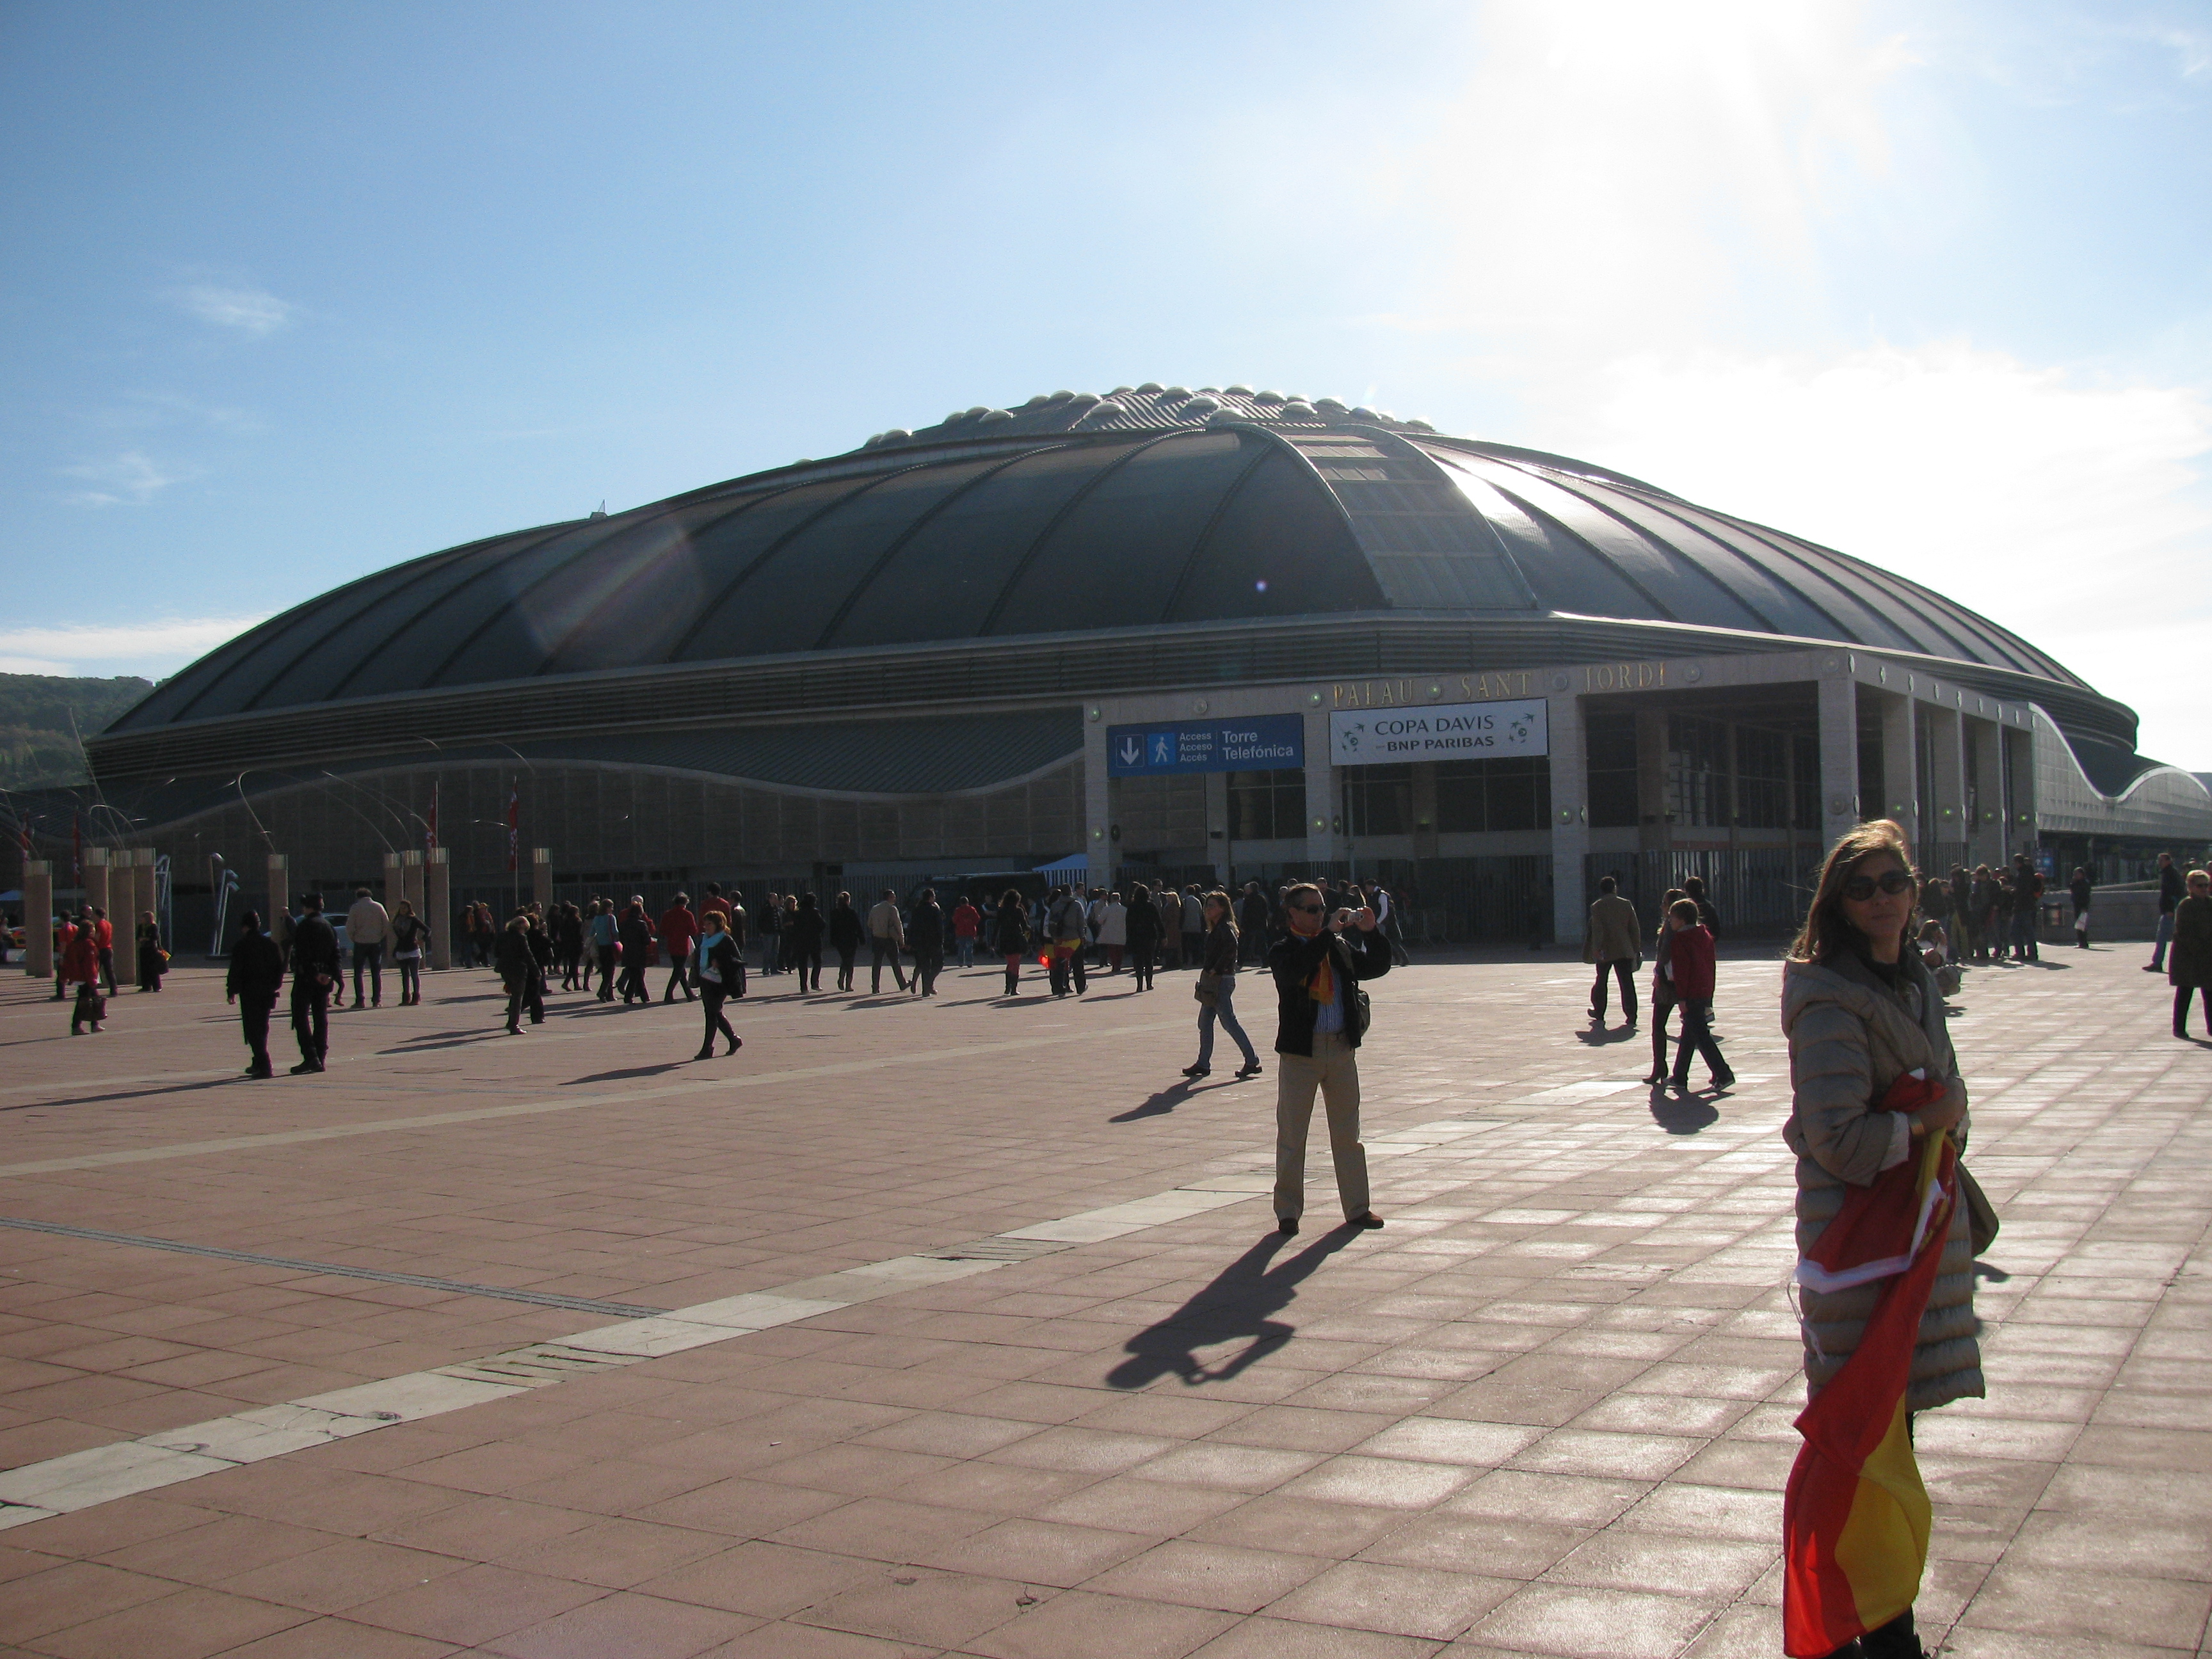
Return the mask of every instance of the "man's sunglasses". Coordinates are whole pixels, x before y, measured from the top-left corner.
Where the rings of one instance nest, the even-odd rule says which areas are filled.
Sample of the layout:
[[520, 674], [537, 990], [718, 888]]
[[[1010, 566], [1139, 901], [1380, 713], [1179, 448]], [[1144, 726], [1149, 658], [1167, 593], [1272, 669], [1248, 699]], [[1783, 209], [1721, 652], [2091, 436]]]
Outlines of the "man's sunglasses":
[[1887, 895], [1896, 896], [1912, 890], [1916, 884], [1914, 878], [1907, 872], [1893, 869], [1878, 878], [1863, 875], [1851, 877], [1843, 884], [1840, 890], [1845, 898], [1854, 902], [1863, 902], [1872, 897], [1877, 890]]
[[1303, 905], [1291, 905], [1285, 907], [1291, 911], [1300, 914], [1315, 915], [1321, 914], [1326, 907], [1319, 904], [1304, 904]]

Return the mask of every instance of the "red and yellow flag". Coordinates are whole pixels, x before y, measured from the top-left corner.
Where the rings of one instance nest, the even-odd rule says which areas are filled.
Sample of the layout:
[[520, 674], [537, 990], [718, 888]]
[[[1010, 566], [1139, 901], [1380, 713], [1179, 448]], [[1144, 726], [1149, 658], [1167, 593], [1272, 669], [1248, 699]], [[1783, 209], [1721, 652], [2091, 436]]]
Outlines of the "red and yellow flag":
[[[1904, 1613], [1915, 1601], [1926, 1561], [1932, 1513], [1906, 1428], [1906, 1395], [1919, 1324], [1942, 1261], [1955, 1194], [1956, 1146], [1948, 1134], [1929, 1136], [1922, 1153], [1848, 1194], [1843, 1207], [1798, 1269], [1799, 1282], [1816, 1291], [1834, 1291], [1887, 1278], [1888, 1282], [1850, 1357], [1796, 1421], [1804, 1441], [1786, 1486], [1784, 1519], [1784, 1651], [1794, 1659], [1819, 1659]], [[1907, 1078], [1883, 1102], [1884, 1109], [1911, 1109], [1941, 1091], [1922, 1079]]]

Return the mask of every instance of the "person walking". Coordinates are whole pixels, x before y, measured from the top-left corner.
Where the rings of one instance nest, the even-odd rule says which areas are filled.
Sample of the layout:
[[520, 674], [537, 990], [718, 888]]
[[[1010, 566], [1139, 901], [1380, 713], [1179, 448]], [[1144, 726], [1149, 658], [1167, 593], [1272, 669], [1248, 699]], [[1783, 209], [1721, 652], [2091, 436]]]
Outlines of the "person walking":
[[1709, 898], [1705, 880], [1701, 876], [1693, 875], [1686, 878], [1682, 884], [1684, 896], [1691, 899], [1698, 910], [1700, 923], [1717, 941], [1720, 930], [1720, 920], [1716, 908]]
[[1234, 994], [1242, 952], [1239, 933], [1227, 893], [1218, 891], [1201, 900], [1201, 913], [1208, 925], [1194, 994], [1201, 1006], [1198, 1019], [1198, 1058], [1182, 1074], [1194, 1079], [1210, 1075], [1216, 1024], [1228, 1034], [1241, 1052], [1244, 1061], [1237, 1074], [1240, 1079], [1259, 1075], [1262, 1068], [1257, 1054], [1238, 1020], [1234, 1009]]
[[787, 910], [781, 933], [781, 945], [787, 968], [795, 969], [801, 980], [801, 993], [819, 993], [823, 960], [823, 947], [826, 927], [817, 896], [811, 891], [796, 896], [787, 896]]
[[688, 979], [693, 947], [701, 930], [698, 919], [690, 908], [688, 893], [679, 891], [659, 920], [659, 933], [672, 967], [662, 1000], [672, 1003], [680, 986], [687, 1000], [696, 999]]
[[1378, 927], [1382, 932], [1391, 952], [1394, 967], [1410, 967], [1412, 959], [1403, 943], [1403, 922], [1398, 899], [1379, 882], [1368, 884], [1366, 890], [1368, 908], [1375, 910], [1378, 919]]
[[957, 968], [963, 970], [973, 968], [978, 939], [982, 923], [982, 915], [971, 896], [963, 894], [951, 914], [951, 922]]
[[1006, 976], [1004, 994], [1008, 997], [1018, 996], [1022, 963], [1030, 950], [1032, 935], [1026, 905], [1018, 890], [1010, 887], [1001, 895], [990, 924], [990, 950], [1003, 958]]
[[2069, 885], [2069, 892], [2073, 908], [2073, 925], [2078, 947], [2087, 949], [2089, 944], [2089, 916], [2094, 888], [2084, 867], [2075, 866]]
[[634, 896], [623, 910], [617, 927], [622, 971], [618, 986], [624, 1007], [639, 1001], [649, 1005], [652, 1000], [646, 976], [653, 949], [652, 929], [647, 919], [642, 896]]
[[1993, 947], [2001, 960], [2004, 951], [2004, 939], [2000, 931], [2004, 915], [2002, 886], [1989, 865], [1978, 865], [1973, 875], [1972, 900], [1975, 951], [1974, 961], [1980, 965], [1990, 965]]
[[[389, 915], [366, 885], [356, 887], [355, 898], [347, 913], [345, 925], [352, 957], [355, 1009], [380, 1006], [381, 965], [389, 935]], [[368, 981], [368, 999], [364, 1001], [363, 980], [365, 972]]]
[[1238, 929], [1242, 963], [1258, 965], [1263, 961], [1267, 945], [1268, 903], [1257, 880], [1248, 880], [1236, 903], [1236, 920]]
[[58, 969], [62, 985], [75, 985], [75, 999], [71, 1006], [70, 1035], [82, 1035], [87, 1025], [96, 1035], [106, 1018], [106, 1001], [100, 989], [100, 961], [95, 917], [78, 921], [61, 954]]
[[1182, 895], [1172, 884], [1163, 884], [1156, 897], [1156, 902], [1161, 915], [1161, 947], [1163, 965], [1171, 969], [1182, 966], [1182, 936], [1181, 925], [1182, 908]]
[[249, 911], [241, 918], [240, 931], [233, 943], [226, 978], [226, 1002], [239, 1007], [243, 1040], [249, 1049], [249, 1063], [243, 1074], [247, 1079], [270, 1079], [275, 1074], [268, 1048], [270, 1017], [285, 975], [285, 959], [280, 948], [261, 931], [258, 913]]
[[2014, 855], [2014, 903], [2011, 929], [2014, 958], [2019, 961], [2039, 961], [2039, 949], [2037, 936], [2045, 881], [2040, 871], [2034, 868], [2027, 854]]
[[418, 1006], [422, 999], [420, 973], [423, 957], [430, 945], [430, 931], [426, 922], [417, 916], [411, 901], [401, 898], [393, 908], [390, 921], [392, 956], [400, 982], [400, 1005]]
[[1319, 886], [1300, 882], [1283, 896], [1286, 933], [1272, 945], [1267, 960], [1278, 994], [1277, 1158], [1273, 1206], [1280, 1233], [1295, 1235], [1303, 1213], [1306, 1145], [1316, 1091], [1322, 1098], [1340, 1203], [1349, 1227], [1374, 1229], [1384, 1224], [1371, 1209], [1366, 1159], [1359, 1130], [1360, 1082], [1356, 1057], [1369, 1023], [1368, 999], [1357, 982], [1387, 975], [1392, 959], [1372, 910], [1340, 908], [1330, 916]]
[[1609, 974], [1617, 980], [1627, 1030], [1634, 1030], [1638, 1024], [1638, 1010], [1632, 975], [1640, 965], [1640, 924], [1633, 904], [1617, 892], [1617, 879], [1609, 874], [1600, 878], [1600, 896], [1589, 907], [1583, 954], [1585, 963], [1595, 963], [1595, 974], [1590, 994], [1590, 1024], [1603, 1028], [1607, 1010]]
[[839, 960], [836, 989], [841, 992], [854, 992], [856, 956], [866, 938], [866, 929], [848, 890], [837, 893], [828, 919], [828, 939]]
[[107, 910], [95, 906], [93, 911], [94, 934], [101, 979], [105, 985], [106, 994], [111, 996], [118, 994], [113, 951], [114, 929]]
[[880, 995], [881, 972], [888, 961], [899, 991], [907, 991], [909, 988], [900, 964], [900, 956], [905, 944], [904, 926], [894, 890], [885, 889], [866, 915], [872, 966], [872, 994]]
[[520, 1017], [527, 1008], [532, 1024], [541, 1023], [544, 1015], [542, 1000], [538, 994], [538, 966], [532, 950], [529, 920], [526, 913], [518, 912], [510, 918], [495, 946], [495, 965], [507, 994], [506, 1032], [510, 1035], [521, 1035]]
[[1055, 890], [1055, 896], [1048, 914], [1052, 956], [1051, 972], [1053, 995], [1063, 997], [1068, 994], [1071, 981], [1076, 994], [1087, 994], [1087, 978], [1084, 957], [1086, 941], [1085, 902], [1080, 890], [1064, 886]]
[[763, 944], [762, 974], [763, 977], [779, 975], [784, 971], [781, 936], [787, 915], [784, 897], [780, 892], [770, 890], [763, 913], [761, 930]]
[[141, 913], [135, 931], [135, 962], [137, 986], [141, 993], [159, 993], [169, 961], [169, 954], [162, 946], [160, 930], [155, 912], [149, 910]]
[[1128, 957], [1138, 992], [1152, 990], [1161, 932], [1161, 914], [1146, 884], [1133, 884], [1124, 922]]
[[2156, 873], [2159, 884], [2159, 910], [2152, 957], [2143, 971], [2155, 973], [2165, 971], [2166, 952], [2173, 935], [2178, 907], [2185, 893], [2185, 879], [2170, 851], [2158, 854]]
[[704, 1017], [703, 1045], [695, 1059], [703, 1060], [713, 1057], [714, 1039], [718, 1033], [726, 1040], [726, 1055], [734, 1054], [742, 1043], [722, 1011], [731, 988], [743, 973], [743, 960], [738, 943], [727, 925], [725, 911], [709, 908], [702, 914], [701, 930], [695, 939], [691, 961]]
[[586, 931], [599, 975], [597, 1000], [613, 1001], [618, 941], [618, 927], [611, 901], [594, 896], [586, 919]]
[[301, 897], [301, 915], [292, 927], [288, 969], [292, 981], [290, 1020], [301, 1052], [301, 1061], [289, 1069], [294, 1075], [321, 1073], [326, 1069], [328, 1042], [327, 1018], [331, 990], [337, 982], [341, 969], [336, 931], [324, 916], [322, 894], [312, 891]]
[[1097, 915], [1097, 940], [1104, 951], [1109, 975], [1117, 975], [1121, 971], [1128, 942], [1128, 907], [1125, 905], [1118, 889], [1108, 892]]
[[1680, 888], [1668, 889], [1661, 905], [1661, 917], [1655, 940], [1650, 990], [1653, 1063], [1644, 1083], [1654, 1087], [1666, 1084], [1668, 1075], [1668, 1020], [1677, 1001], [1671, 970], [1671, 945], [1674, 934], [1671, 913], [1673, 905], [1686, 896]]
[[1669, 924], [1673, 930], [1668, 963], [1676, 997], [1682, 1009], [1682, 1026], [1670, 1084], [1677, 1092], [1686, 1091], [1690, 1063], [1693, 1053], [1704, 1059], [1709, 1068], [1709, 1086], [1716, 1091], [1729, 1089], [1735, 1081], [1711, 1034], [1711, 1017], [1717, 982], [1714, 939], [1700, 920], [1696, 902], [1686, 895], [1669, 908]]
[[1187, 884], [1182, 892], [1180, 911], [1180, 964], [1184, 967], [1196, 969], [1201, 966], [1206, 952], [1211, 931], [1206, 917], [1205, 906], [1197, 884]]
[[[1908, 941], [1915, 885], [1903, 831], [1894, 822], [1876, 819], [1846, 832], [1829, 851], [1804, 922], [1784, 963], [1781, 1020], [1789, 1046], [1793, 1100], [1783, 1135], [1796, 1160], [1796, 1204], [1799, 1304], [1808, 1392], [1814, 1402], [1844, 1368], [1894, 1276], [1821, 1290], [1814, 1286], [1826, 1273], [1809, 1259], [1852, 1192], [1871, 1187], [1884, 1172], [1916, 1158], [1929, 1136], [1949, 1135], [1961, 1152], [1967, 1143], [1967, 1102], [1938, 990]], [[1968, 1202], [1953, 1202], [1944, 1223], [1940, 1261], [1917, 1330], [1903, 1406], [1908, 1435], [1913, 1413], [1985, 1394], [1972, 1301], [1974, 1249]], [[1862, 1549], [1886, 1559], [1863, 1559], [1854, 1575], [1918, 1577], [1926, 1546], [1899, 1529], [1865, 1531]], [[1922, 1659], [1911, 1606], [1838, 1651], [1876, 1659]], [[1883, 1425], [1869, 1425], [1870, 1444]]]
[[585, 939], [582, 912], [572, 900], [557, 905], [552, 927], [557, 957], [562, 969], [561, 990], [580, 992], [587, 988], [584, 960]]
[[2172, 1031], [2174, 1037], [2186, 1039], [2186, 1019], [2193, 994], [2202, 993], [2208, 1039], [2212, 1039], [2212, 876], [2203, 870], [2191, 870], [2185, 878], [2185, 893], [2174, 911], [2167, 971], [2169, 982], [2174, 988]]
[[924, 998], [935, 995], [935, 982], [943, 968], [945, 920], [933, 888], [924, 888], [915, 905], [908, 937], [915, 962], [915, 994]]

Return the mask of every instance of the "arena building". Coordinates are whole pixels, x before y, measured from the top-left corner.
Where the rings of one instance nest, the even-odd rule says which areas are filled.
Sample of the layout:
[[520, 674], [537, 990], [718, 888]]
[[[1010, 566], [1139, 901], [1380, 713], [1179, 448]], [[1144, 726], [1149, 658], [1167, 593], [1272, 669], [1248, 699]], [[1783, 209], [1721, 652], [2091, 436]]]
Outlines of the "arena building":
[[2195, 776], [2136, 754], [2135, 714], [2018, 635], [1894, 573], [1583, 461], [1466, 439], [1326, 398], [1150, 385], [964, 411], [933, 426], [621, 513], [517, 532], [415, 559], [338, 588], [255, 628], [175, 676], [88, 745], [105, 804], [186, 888], [219, 857], [250, 872], [276, 853], [292, 887], [380, 886], [425, 857], [444, 867], [453, 896], [549, 883], [564, 896], [722, 880], [831, 890], [1081, 863], [1094, 883], [1346, 872], [1395, 882], [1427, 930], [1456, 937], [1579, 936], [1588, 890], [1607, 871], [1644, 896], [1697, 870], [1739, 920], [1779, 927], [1828, 840], [1864, 815], [1899, 818], [1930, 869], [2036, 851], [2124, 877], [2155, 848], [2212, 841], [2212, 798]]

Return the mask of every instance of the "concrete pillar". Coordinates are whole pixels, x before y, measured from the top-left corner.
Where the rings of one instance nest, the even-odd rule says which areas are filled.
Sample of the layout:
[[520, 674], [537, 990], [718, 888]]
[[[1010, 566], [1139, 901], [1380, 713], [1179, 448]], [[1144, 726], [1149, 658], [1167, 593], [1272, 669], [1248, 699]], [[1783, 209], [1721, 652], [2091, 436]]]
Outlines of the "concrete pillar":
[[1231, 878], [1227, 833], [1228, 823], [1228, 774], [1220, 772], [1207, 774], [1204, 779], [1206, 788], [1205, 823], [1206, 857], [1213, 870], [1215, 884], [1225, 888]]
[[532, 896], [541, 908], [541, 914], [549, 912], [553, 901], [552, 854], [550, 848], [537, 848], [532, 849]]
[[1859, 795], [1857, 712], [1859, 689], [1853, 677], [1840, 672], [1823, 675], [1818, 682], [1818, 708], [1820, 807], [1824, 851], [1863, 819], [1863, 809]]
[[418, 919], [426, 915], [424, 905], [423, 854], [421, 849], [409, 849], [402, 854], [401, 883], [398, 896], [410, 904]]
[[265, 930], [274, 939], [284, 937], [283, 920], [289, 916], [292, 896], [289, 890], [289, 860], [286, 854], [272, 853], [267, 855], [266, 891], [268, 902], [263, 918]]
[[1341, 858], [1341, 805], [1331, 748], [1328, 710], [1310, 708], [1305, 714], [1304, 745], [1306, 858], [1310, 864], [1322, 865]]
[[1102, 711], [1099, 720], [1086, 719], [1080, 788], [1082, 796], [1080, 850], [1089, 860], [1088, 877], [1091, 884], [1115, 885], [1118, 859], [1118, 844], [1111, 838], [1115, 793], [1108, 773], [1107, 726]]
[[440, 972], [453, 967], [453, 943], [452, 934], [456, 923], [451, 906], [449, 850], [442, 846], [428, 849], [428, 860], [423, 868], [423, 916], [431, 930], [430, 966]]
[[1970, 842], [1969, 864], [1996, 863], [2003, 858], [2008, 837], [2004, 820], [2003, 728], [1995, 721], [1971, 718], [1965, 721], [1965, 741], [1972, 752], [1975, 779], [1975, 812]]
[[1966, 822], [1966, 799], [1963, 719], [1958, 708], [1938, 706], [1928, 709], [1936, 799], [1923, 804], [1929, 842], [1920, 852], [1921, 866], [1929, 874], [1948, 875], [1953, 862], [1962, 857], [1970, 827]]
[[1921, 818], [1916, 798], [1917, 766], [1915, 701], [1911, 697], [1895, 694], [1878, 694], [1882, 733], [1884, 799], [1880, 803], [1880, 815], [1895, 820], [1903, 828], [1916, 858], [1919, 857]]
[[400, 852], [387, 850], [383, 857], [384, 869], [382, 901], [388, 913], [398, 897], [402, 896], [404, 879], [404, 856]]
[[1585, 866], [1589, 844], [1587, 805], [1587, 764], [1585, 733], [1579, 698], [1570, 691], [1552, 694], [1547, 700], [1554, 940], [1561, 946], [1582, 942], [1586, 930]]
[[55, 969], [52, 939], [53, 892], [52, 866], [50, 860], [27, 859], [23, 865], [23, 912], [27, 951], [27, 973], [34, 978], [51, 979]]
[[1635, 709], [1638, 845], [1643, 851], [1667, 850], [1672, 844], [1672, 832], [1667, 816], [1668, 720], [1666, 708], [1645, 702]]
[[[154, 912], [159, 923], [157, 851], [149, 847], [135, 849], [134, 860], [136, 897], [136, 913]], [[165, 930], [164, 943], [173, 947], [173, 942], [167, 939]]]
[[1412, 768], [1411, 809], [1413, 822], [1413, 853], [1418, 861], [1438, 857], [1437, 786], [1437, 763], [1415, 763]]
[[82, 905], [88, 909], [106, 910], [112, 920], [114, 914], [111, 902], [111, 852], [106, 848], [88, 847], [83, 853]]
[[2034, 752], [2034, 733], [2032, 727], [2007, 726], [2002, 733], [2010, 759], [2010, 822], [2006, 827], [2006, 855], [2025, 852], [2033, 856], [2039, 851], [2039, 814], [2037, 796]]

